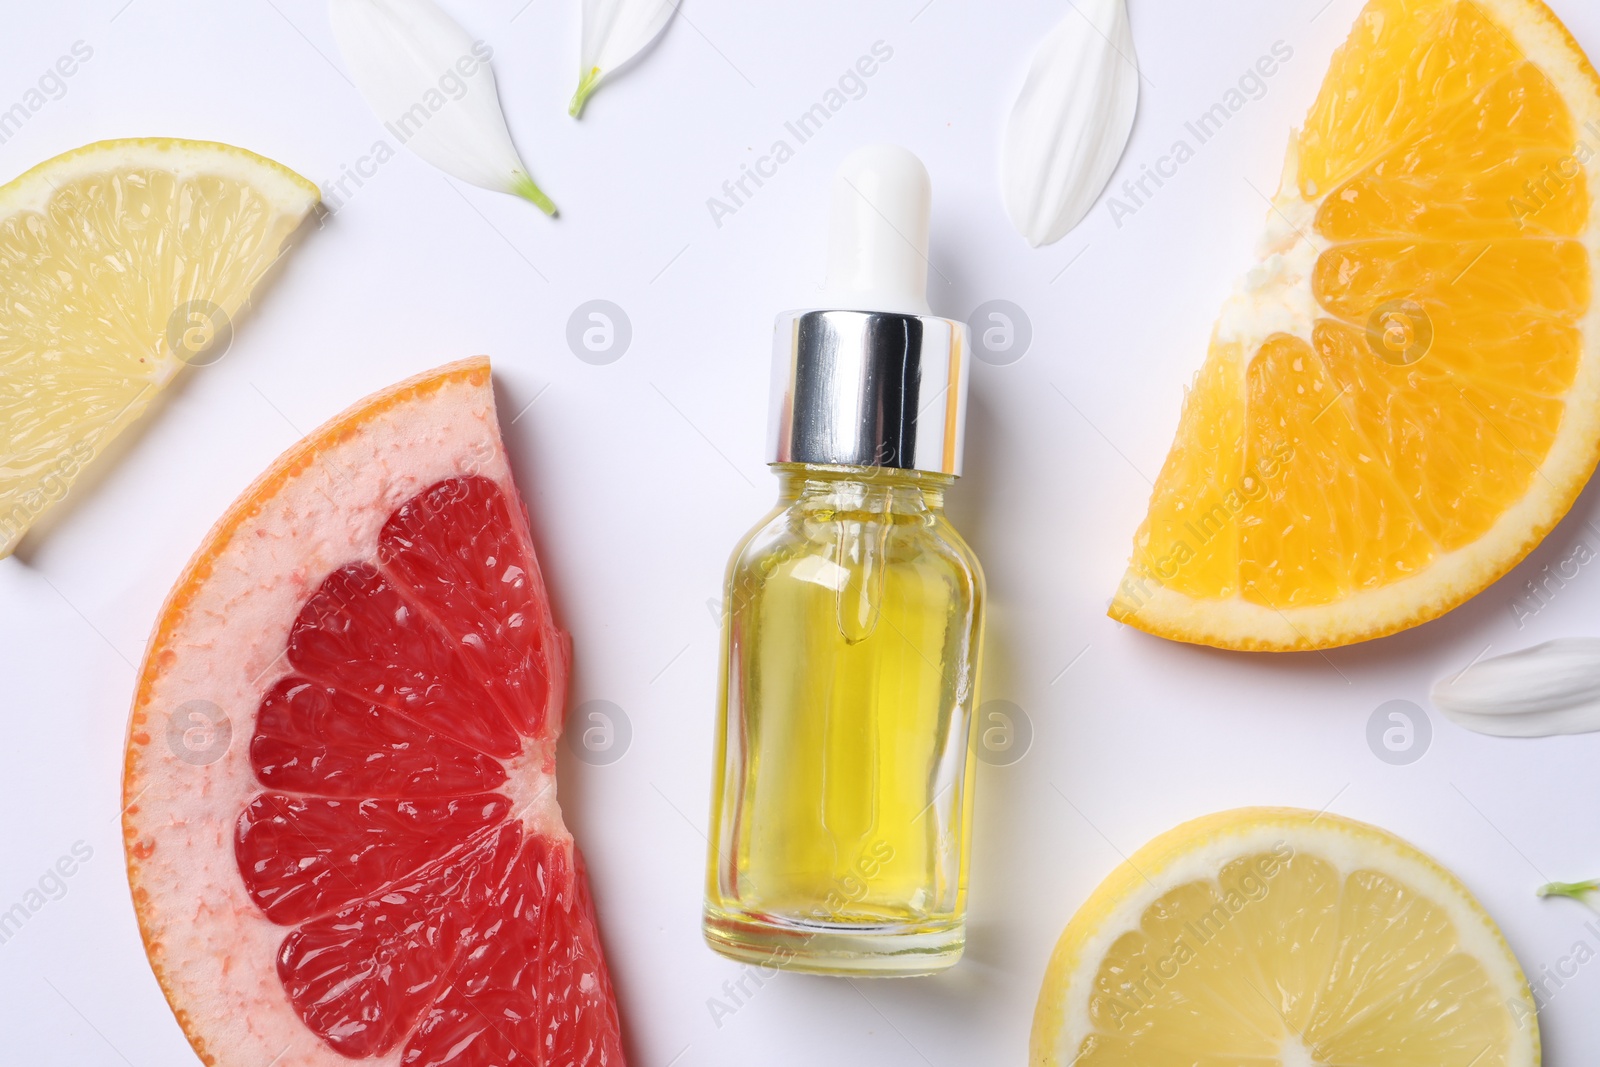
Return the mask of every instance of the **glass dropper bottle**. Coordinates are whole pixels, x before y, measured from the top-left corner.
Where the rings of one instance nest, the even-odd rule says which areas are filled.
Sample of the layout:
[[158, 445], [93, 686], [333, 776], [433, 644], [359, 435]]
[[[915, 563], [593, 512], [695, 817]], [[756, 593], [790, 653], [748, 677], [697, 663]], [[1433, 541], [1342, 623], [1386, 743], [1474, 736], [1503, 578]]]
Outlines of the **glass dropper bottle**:
[[723, 611], [724, 646], [704, 924], [708, 943], [725, 956], [762, 966], [843, 975], [916, 975], [953, 966], [964, 950], [975, 705], [983, 627], [983, 577], [976, 557], [945, 518], [944, 495], [961, 471], [969, 359], [966, 325], [932, 315], [925, 296], [931, 186], [922, 162], [903, 148], [873, 145], [848, 157], [834, 183], [825, 309], [785, 313], [776, 322], [770, 461], [780, 485], [777, 508], [737, 546], [728, 568]]

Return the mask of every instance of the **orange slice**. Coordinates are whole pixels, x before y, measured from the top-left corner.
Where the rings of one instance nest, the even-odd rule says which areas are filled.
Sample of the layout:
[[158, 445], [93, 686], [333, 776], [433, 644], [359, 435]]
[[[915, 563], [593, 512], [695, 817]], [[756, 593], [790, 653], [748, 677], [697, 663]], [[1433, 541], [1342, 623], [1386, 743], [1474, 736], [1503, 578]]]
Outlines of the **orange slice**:
[[1572, 506], [1600, 455], [1600, 322], [1592, 292], [1600, 241], [1600, 77], [1556, 17], [1539, 0], [1372, 0], [1337, 55], [1303, 130], [1294, 136], [1259, 261], [1227, 304], [1193, 387], [1110, 615], [1167, 638], [1251, 651], [1323, 648], [1374, 638], [1430, 620], [1478, 593], [1522, 559]]
[[184, 1031], [205, 1063], [235, 1067], [340, 1067], [357, 1061], [380, 1067], [489, 1067], [573, 1063], [623, 1067], [619, 1022], [582, 859], [560, 817], [554, 776], [569, 660], [568, 640], [556, 626], [498, 431], [487, 359], [474, 359], [419, 376], [371, 398], [325, 425], [279, 459], [221, 519], [178, 582], [161, 615], [139, 678], [126, 753], [124, 830], [130, 883], [148, 958]]

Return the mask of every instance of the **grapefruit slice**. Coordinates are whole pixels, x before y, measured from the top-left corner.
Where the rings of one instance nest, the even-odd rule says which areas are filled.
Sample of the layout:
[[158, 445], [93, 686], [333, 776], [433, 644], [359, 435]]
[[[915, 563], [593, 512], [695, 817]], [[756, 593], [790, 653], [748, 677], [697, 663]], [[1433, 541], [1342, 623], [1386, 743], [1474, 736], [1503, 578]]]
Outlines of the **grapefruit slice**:
[[359, 1061], [408, 1067], [623, 1064], [618, 1017], [581, 855], [561, 821], [554, 776], [570, 646], [555, 623], [498, 431], [487, 360], [480, 357], [418, 376], [362, 402], [287, 451], [227, 512], [195, 555], [163, 608], [139, 677], [126, 753], [124, 834], [130, 883], [148, 958], [185, 1034], [208, 1065], [325, 1067]]

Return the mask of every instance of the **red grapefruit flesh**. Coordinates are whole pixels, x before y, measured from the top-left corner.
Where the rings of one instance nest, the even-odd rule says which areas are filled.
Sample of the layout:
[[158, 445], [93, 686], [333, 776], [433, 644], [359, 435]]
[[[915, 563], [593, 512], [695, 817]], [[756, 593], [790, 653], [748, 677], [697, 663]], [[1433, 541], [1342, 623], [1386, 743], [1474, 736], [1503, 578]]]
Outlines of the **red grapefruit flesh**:
[[495, 420], [487, 360], [470, 360], [407, 381], [354, 407], [285, 454], [218, 523], [169, 598], [145, 659], [129, 733], [124, 824], [130, 881], [150, 961], [191, 1043], [208, 1064], [320, 1067], [357, 1062], [414, 1067], [623, 1067], [618, 1018], [583, 863], [555, 805], [555, 757], [568, 665], [567, 640], [555, 625]]

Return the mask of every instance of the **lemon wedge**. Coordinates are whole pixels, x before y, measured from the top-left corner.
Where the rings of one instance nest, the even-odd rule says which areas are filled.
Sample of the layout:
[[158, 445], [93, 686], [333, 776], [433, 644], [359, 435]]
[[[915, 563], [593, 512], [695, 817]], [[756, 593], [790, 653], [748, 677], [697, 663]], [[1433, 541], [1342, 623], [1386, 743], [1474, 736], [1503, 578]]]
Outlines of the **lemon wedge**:
[[316, 185], [271, 160], [224, 144], [166, 139], [101, 141], [51, 159], [0, 188], [0, 273], [7, 281], [0, 322], [0, 554], [6, 556], [40, 515], [65, 496], [82, 470], [145, 409], [184, 365], [219, 358], [232, 335], [234, 321], [254, 288], [320, 199]]

